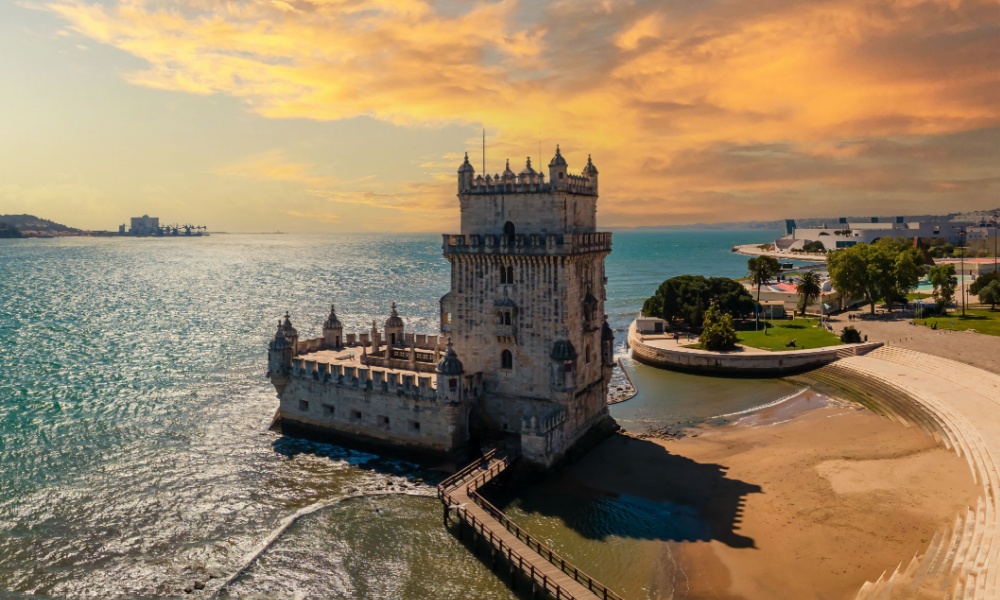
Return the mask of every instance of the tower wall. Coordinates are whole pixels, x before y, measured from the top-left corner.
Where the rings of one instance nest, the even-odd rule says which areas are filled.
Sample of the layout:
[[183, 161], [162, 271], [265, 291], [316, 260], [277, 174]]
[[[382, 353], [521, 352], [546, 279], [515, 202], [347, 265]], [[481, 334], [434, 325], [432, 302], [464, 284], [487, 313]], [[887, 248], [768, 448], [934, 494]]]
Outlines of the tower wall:
[[549, 170], [555, 178], [549, 182], [532, 175], [489, 178], [474, 177], [471, 165], [463, 164], [460, 176], [461, 235], [444, 235], [443, 251], [451, 266], [451, 290], [442, 302], [442, 329], [448, 331], [468, 373], [481, 373], [484, 391], [476, 406], [484, 427], [521, 434], [522, 452], [530, 461], [543, 465], [551, 464], [592, 427], [607, 417], [606, 395], [612, 367], [602, 349], [606, 279], [603, 261], [611, 249], [611, 233], [596, 232], [596, 168], [593, 178], [566, 174], [562, 157], [558, 152]]

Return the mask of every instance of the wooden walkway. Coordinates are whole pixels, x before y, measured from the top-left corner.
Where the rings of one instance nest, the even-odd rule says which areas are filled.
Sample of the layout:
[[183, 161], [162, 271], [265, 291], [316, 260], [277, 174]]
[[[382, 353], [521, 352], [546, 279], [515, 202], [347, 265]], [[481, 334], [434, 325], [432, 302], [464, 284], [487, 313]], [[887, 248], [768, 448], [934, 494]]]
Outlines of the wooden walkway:
[[619, 596], [586, 574], [525, 532], [479, 494], [478, 490], [506, 470], [512, 460], [510, 456], [491, 451], [485, 457], [448, 478], [438, 486], [438, 494], [444, 506], [444, 516], [446, 527], [451, 512], [473, 532], [474, 538], [489, 543], [494, 570], [502, 556], [509, 571], [511, 585], [514, 586], [518, 572], [531, 581], [533, 596], [543, 591], [557, 600], [584, 599], [622, 600]]

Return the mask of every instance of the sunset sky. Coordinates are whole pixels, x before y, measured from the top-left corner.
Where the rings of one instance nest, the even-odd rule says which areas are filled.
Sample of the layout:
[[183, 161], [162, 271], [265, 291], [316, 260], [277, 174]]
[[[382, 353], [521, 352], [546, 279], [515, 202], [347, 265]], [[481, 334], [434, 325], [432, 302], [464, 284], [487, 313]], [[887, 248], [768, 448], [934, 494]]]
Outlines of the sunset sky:
[[507, 157], [518, 172], [529, 155], [535, 167], [547, 165], [557, 143], [577, 173], [590, 153], [601, 174], [600, 225], [610, 227], [846, 215], [939, 213], [1000, 207], [1000, 1], [738, 0], [491, 2], [397, 0], [26, 0], [0, 3], [0, 213], [30, 213], [81, 228], [108, 229], [142, 213], [227, 231], [445, 231], [457, 228], [456, 173], [465, 150], [480, 170], [482, 129], [486, 130], [487, 172], [502, 172]]

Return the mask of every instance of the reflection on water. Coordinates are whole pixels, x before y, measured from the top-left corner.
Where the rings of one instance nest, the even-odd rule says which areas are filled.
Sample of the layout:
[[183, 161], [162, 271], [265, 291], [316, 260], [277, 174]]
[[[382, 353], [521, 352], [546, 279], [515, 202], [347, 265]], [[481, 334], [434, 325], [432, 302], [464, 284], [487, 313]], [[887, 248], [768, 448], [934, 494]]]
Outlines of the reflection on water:
[[642, 433], [667, 426], [686, 427], [698, 425], [710, 420], [715, 424], [725, 424], [734, 420], [738, 413], [794, 397], [804, 387], [783, 379], [714, 377], [682, 373], [648, 366], [623, 355], [622, 361], [638, 391], [634, 398], [610, 407], [611, 414], [622, 427], [632, 433]]

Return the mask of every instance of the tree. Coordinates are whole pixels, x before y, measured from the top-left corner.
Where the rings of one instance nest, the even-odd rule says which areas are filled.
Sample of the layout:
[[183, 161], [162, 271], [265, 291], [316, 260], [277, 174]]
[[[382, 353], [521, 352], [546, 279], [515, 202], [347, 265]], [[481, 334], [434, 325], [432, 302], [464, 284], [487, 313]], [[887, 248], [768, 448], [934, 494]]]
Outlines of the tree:
[[700, 336], [701, 343], [704, 349], [716, 351], [730, 350], [735, 348], [737, 336], [731, 315], [722, 312], [714, 305], [709, 307], [704, 316], [704, 327]]
[[803, 251], [805, 252], [816, 253], [825, 252], [825, 244], [821, 241], [810, 241], [803, 245]]
[[708, 278], [698, 275], [682, 275], [665, 280], [652, 296], [643, 303], [643, 314], [662, 318], [672, 323], [679, 319], [692, 328], [701, 328], [705, 312], [713, 303], [722, 311], [740, 318], [748, 316], [755, 309], [753, 298], [743, 285], [729, 278]]
[[[778, 260], [772, 257], [764, 256], [758, 256], [748, 260], [748, 268], [749, 276], [753, 284], [757, 285], [757, 295], [756, 300], [758, 306], [760, 302], [760, 294], [761, 286], [780, 273], [781, 268]], [[755, 323], [759, 325], [759, 310], [755, 312]]]
[[980, 288], [977, 293], [980, 302], [982, 303], [991, 305], [991, 310], [996, 310], [996, 306], [1000, 301], [1000, 280], [994, 279], [988, 283], [989, 284]]
[[800, 303], [801, 313], [804, 317], [808, 305], [814, 300], [820, 297], [821, 293], [821, 287], [819, 277], [814, 271], [806, 271], [796, 282], [798, 293], [801, 297]]
[[946, 307], [953, 301], [958, 282], [954, 264], [945, 264], [931, 267], [929, 271], [929, 280], [934, 287], [933, 294], [937, 307], [937, 312], [945, 315]]
[[993, 281], [1000, 281], [1000, 273], [996, 272], [990, 272], [976, 278], [976, 280], [969, 285], [969, 293], [973, 295], [978, 295], [981, 289], [989, 285]]
[[891, 238], [883, 238], [872, 244], [860, 244], [829, 254], [828, 267], [833, 286], [844, 298], [860, 298], [869, 305], [874, 315], [875, 303], [884, 299], [889, 303], [890, 310], [894, 301], [916, 288], [923, 259], [919, 252], [903, 240]]

